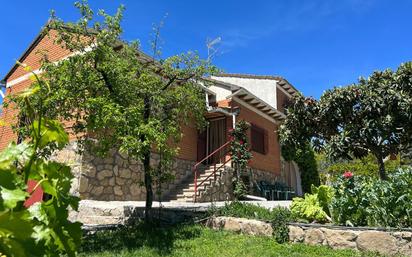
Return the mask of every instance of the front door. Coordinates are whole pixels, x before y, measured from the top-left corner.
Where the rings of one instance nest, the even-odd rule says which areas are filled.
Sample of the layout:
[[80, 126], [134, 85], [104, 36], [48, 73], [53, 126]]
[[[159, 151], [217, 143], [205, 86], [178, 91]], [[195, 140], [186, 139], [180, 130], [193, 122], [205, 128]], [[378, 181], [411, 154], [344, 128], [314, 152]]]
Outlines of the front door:
[[[226, 118], [219, 118], [221, 119], [217, 119], [211, 120], [209, 121], [209, 125], [207, 131], [208, 131], [207, 136], [207, 149], [206, 147], [207, 154], [213, 153], [216, 149], [220, 148], [222, 145], [226, 143]], [[209, 158], [208, 161], [209, 164], [214, 163], [219, 163], [223, 161], [225, 154], [226, 149], [223, 149], [218, 152]]]
[[[205, 130], [198, 132], [197, 155], [197, 160], [200, 161], [220, 147], [226, 142], [226, 118], [225, 117], [221, 118], [212, 119], [208, 120], [208, 125]], [[225, 153], [225, 149], [221, 150], [203, 162], [205, 164], [220, 163], [224, 159]]]

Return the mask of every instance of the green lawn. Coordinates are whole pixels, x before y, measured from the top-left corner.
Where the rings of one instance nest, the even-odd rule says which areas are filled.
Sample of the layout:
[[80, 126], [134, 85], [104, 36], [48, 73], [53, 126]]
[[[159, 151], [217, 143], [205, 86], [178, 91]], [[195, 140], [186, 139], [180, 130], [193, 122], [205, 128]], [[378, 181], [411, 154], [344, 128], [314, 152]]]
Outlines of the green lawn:
[[[362, 256], [360, 253], [347, 250], [334, 250], [324, 247], [314, 247], [301, 244], [278, 244], [271, 238], [240, 235], [222, 231], [216, 231], [200, 226], [186, 226], [163, 228], [158, 228], [139, 226], [140, 227], [130, 228], [113, 232], [100, 232], [84, 240], [80, 256], [97, 257], [110, 256], [119, 256], [123, 257], [136, 256], [193, 256], [200, 257], [217, 256], [221, 257], [236, 256], [258, 257], [273, 256]], [[377, 256], [373, 254], [369, 256]]]

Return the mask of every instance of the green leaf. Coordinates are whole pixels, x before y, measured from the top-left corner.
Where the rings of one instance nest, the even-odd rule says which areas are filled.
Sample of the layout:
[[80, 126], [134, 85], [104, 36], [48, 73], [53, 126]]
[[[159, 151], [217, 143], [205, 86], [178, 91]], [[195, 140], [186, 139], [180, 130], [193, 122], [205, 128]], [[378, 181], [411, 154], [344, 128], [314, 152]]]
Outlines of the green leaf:
[[[39, 142], [39, 147], [41, 148], [51, 143], [55, 143], [59, 149], [63, 148], [69, 141], [68, 136], [60, 122], [56, 120], [42, 119], [40, 121], [36, 120], [33, 123], [33, 128], [32, 135], [36, 140], [40, 140]], [[40, 129], [38, 128], [40, 124]], [[40, 134], [39, 133], [40, 130]], [[40, 139], [39, 138], [40, 135]]]
[[21, 202], [25, 200], [28, 195], [28, 193], [20, 189], [16, 189], [10, 190], [3, 187], [0, 187], [0, 194], [1, 198], [3, 201], [3, 205], [7, 208], [12, 209], [16, 207], [18, 202]]
[[33, 153], [33, 148], [27, 144], [25, 143], [16, 144], [14, 141], [7, 146], [7, 148], [3, 150], [0, 154], [0, 170], [6, 170], [15, 169], [15, 161], [21, 160], [22, 161], [29, 159], [29, 158]]
[[0, 187], [1, 187], [9, 189], [15, 189], [16, 187], [17, 181], [16, 174], [15, 170], [0, 170]]
[[27, 88], [22, 91], [18, 93], [18, 96], [22, 98], [27, 98], [37, 93], [40, 89], [39, 85], [37, 84], [34, 85], [34, 86]]
[[5, 212], [0, 215], [0, 234], [2, 233], [6, 235], [12, 235], [17, 238], [26, 239], [30, 237], [33, 231], [32, 229], [30, 216], [28, 211], [25, 209], [22, 211]]

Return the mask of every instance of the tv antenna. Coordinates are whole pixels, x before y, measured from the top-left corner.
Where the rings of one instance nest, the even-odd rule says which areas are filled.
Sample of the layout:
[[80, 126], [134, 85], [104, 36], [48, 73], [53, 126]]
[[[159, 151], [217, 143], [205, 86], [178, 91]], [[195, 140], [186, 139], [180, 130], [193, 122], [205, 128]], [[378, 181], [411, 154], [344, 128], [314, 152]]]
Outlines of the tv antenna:
[[218, 37], [212, 40], [208, 39], [207, 39], [206, 43], [207, 49], [207, 59], [209, 62], [211, 58], [217, 53], [218, 49], [214, 47], [221, 42], [221, 37]]

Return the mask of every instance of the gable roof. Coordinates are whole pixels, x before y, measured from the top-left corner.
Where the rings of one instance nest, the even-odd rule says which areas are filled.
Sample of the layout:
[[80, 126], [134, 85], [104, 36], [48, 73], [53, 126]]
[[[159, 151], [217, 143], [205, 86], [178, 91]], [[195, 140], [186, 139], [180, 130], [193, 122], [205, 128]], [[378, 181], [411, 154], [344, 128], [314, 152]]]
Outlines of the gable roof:
[[240, 78], [251, 79], [274, 80], [278, 81], [278, 85], [288, 93], [293, 96], [299, 92], [291, 83], [284, 78], [280, 76], [264, 75], [247, 74], [229, 73], [223, 73], [221, 74], [215, 75], [213, 76], [220, 77], [227, 77]]
[[[23, 62], [24, 60], [47, 34], [50, 29], [53, 29], [53, 20], [49, 19], [45, 25], [42, 28], [35, 38], [26, 49], [23, 53], [17, 60], [19, 62]], [[16, 62], [6, 74], [3, 79], [0, 80], [0, 83], [6, 83], [7, 80], [19, 66]], [[153, 61], [153, 58], [143, 52], [139, 50], [138, 51], [138, 56], [142, 61], [151, 62]], [[87, 28], [87, 33], [94, 34], [98, 33], [97, 31], [92, 28]], [[70, 31], [72, 29], [69, 24], [63, 24], [62, 27], [66, 30]], [[119, 40], [114, 47], [121, 47], [123, 43], [123, 42]]]

